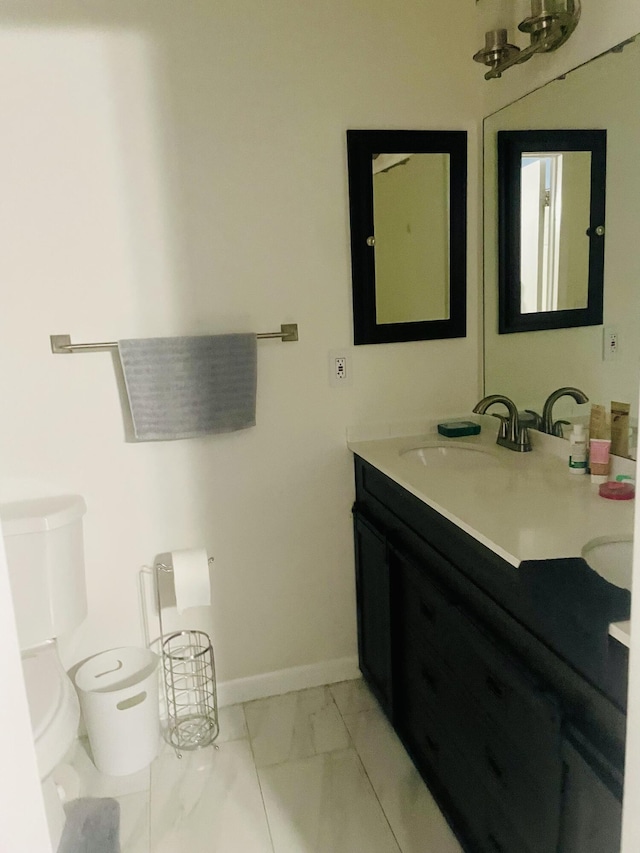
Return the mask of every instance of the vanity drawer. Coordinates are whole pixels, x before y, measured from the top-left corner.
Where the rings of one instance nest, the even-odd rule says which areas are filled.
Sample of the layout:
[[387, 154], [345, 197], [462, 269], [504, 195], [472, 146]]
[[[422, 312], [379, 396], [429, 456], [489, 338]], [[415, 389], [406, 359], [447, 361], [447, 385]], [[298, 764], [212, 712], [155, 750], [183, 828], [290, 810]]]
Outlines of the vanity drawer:
[[403, 646], [402, 659], [399, 663], [400, 683], [404, 692], [402, 707], [411, 705], [413, 701], [448, 733], [449, 740], [458, 745], [461, 750], [466, 752], [465, 746], [475, 735], [477, 724], [474, 714], [467, 713], [468, 702], [462, 689], [456, 682], [453, 673], [442, 661], [437, 651], [407, 629], [403, 633]]
[[530, 847], [523, 841], [513, 824], [511, 815], [500, 806], [491, 795], [467, 755], [453, 740], [449, 731], [424, 697], [414, 692], [407, 705], [403, 728], [410, 742], [418, 752], [421, 763], [426, 766], [428, 776], [433, 773], [437, 780], [434, 790], [441, 786], [446, 792], [445, 807], [462, 817], [458, 825], [464, 827], [466, 840], [473, 842], [467, 849], [485, 853], [539, 853], [555, 853], [555, 845], [544, 848]]
[[478, 731], [475, 737], [466, 743], [469, 761], [485, 784], [492, 797], [510, 817], [513, 824], [534, 853], [555, 853], [559, 835], [562, 782], [562, 763], [558, 756], [553, 762], [546, 759], [535, 767], [533, 773], [531, 764], [524, 761], [520, 753], [497, 729], [488, 727]]
[[564, 806], [561, 827], [561, 843], [559, 849], [562, 853], [620, 853], [623, 791], [623, 773], [615, 767], [578, 731], [568, 725], [563, 746], [563, 755], [566, 771], [563, 794]]
[[482, 848], [490, 853], [533, 853], [532, 848], [524, 844], [507, 816], [496, 804], [488, 800], [485, 805], [483, 824], [480, 833]]
[[456, 615], [452, 600], [439, 586], [431, 582], [405, 555], [392, 550], [393, 570], [396, 579], [397, 601], [397, 612], [402, 613], [403, 628], [408, 629], [419, 642], [426, 642], [438, 650], [445, 661], [452, 654], [452, 639], [451, 635], [455, 625]]
[[465, 839], [474, 842], [464, 849], [486, 851], [479, 844], [484, 822], [486, 795], [485, 790], [472, 773], [465, 758], [455, 747], [449, 733], [432, 713], [417, 692], [412, 692], [407, 698], [400, 730], [417, 760], [418, 765], [424, 773], [427, 783], [449, 818], [453, 818], [455, 826], [463, 831]]
[[560, 703], [516, 659], [494, 643], [491, 637], [462, 611], [457, 609], [459, 616], [457, 630], [453, 635], [451, 652], [455, 652], [455, 659], [452, 664], [465, 687], [476, 699], [488, 716], [494, 720], [511, 740], [518, 745], [522, 753], [534, 760], [541, 754], [560, 755], [560, 733], [562, 718]]
[[532, 755], [518, 740], [510, 740], [500, 725], [488, 717], [447, 667], [440, 662], [436, 651], [405, 632], [404, 637], [405, 656], [401, 682], [407, 692], [415, 695], [414, 704], [425, 717], [436, 721], [442, 731], [447, 732], [448, 742], [464, 756], [476, 778], [480, 779], [493, 800], [507, 814], [535, 853], [555, 853], [558, 835], [561, 794], [562, 766], [559, 750], [552, 754], [547, 751], [539, 751]]
[[398, 562], [397, 583], [398, 609], [403, 615], [402, 631], [408, 630], [414, 637], [416, 648], [431, 647], [437, 654], [437, 658], [449, 667], [457, 680], [481, 707], [520, 748], [522, 754], [536, 764], [541, 754], [559, 755], [560, 746], [561, 709], [555, 697], [547, 692], [517, 660], [493, 641], [441, 588], [434, 584], [403, 555], [393, 552], [393, 559]]

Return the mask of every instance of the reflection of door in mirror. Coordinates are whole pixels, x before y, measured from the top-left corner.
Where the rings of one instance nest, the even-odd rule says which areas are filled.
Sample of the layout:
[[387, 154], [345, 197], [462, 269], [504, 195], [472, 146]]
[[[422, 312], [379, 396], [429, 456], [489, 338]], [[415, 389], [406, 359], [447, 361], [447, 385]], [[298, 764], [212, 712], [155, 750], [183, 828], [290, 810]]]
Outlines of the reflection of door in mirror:
[[603, 290], [606, 154], [607, 130], [597, 129], [564, 128], [560, 129], [498, 130], [499, 252], [499, 332], [505, 334], [601, 324], [602, 320]]
[[589, 241], [587, 232], [589, 228], [591, 153], [584, 151], [525, 153], [521, 156], [521, 313], [534, 313], [587, 307], [588, 289]]
[[373, 199], [375, 250], [375, 284], [376, 320], [378, 324], [449, 319], [449, 155], [444, 153], [431, 154], [382, 154], [373, 156]]

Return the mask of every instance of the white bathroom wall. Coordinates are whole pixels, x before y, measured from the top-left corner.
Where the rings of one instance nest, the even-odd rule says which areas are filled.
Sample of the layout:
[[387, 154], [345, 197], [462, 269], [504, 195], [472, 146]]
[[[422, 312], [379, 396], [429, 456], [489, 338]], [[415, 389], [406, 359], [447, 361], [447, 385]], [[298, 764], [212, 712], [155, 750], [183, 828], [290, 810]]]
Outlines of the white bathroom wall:
[[[474, 46], [475, 5], [458, 1], [454, 35], [448, 8], [411, 0], [399, 6], [380, 0], [301, 2], [297, 0], [191, 0], [187, 2], [24, 0], [0, 8], [0, 97], [1, 277], [2, 288], [0, 388], [4, 416], [0, 425], [0, 500], [10, 500], [45, 493], [81, 493], [89, 505], [85, 523], [89, 617], [75, 639], [62, 647], [68, 664], [102, 648], [142, 642], [137, 593], [137, 570], [165, 550], [203, 544], [215, 558], [213, 619], [198, 613], [192, 621], [213, 633], [220, 682], [244, 679], [288, 668], [354, 661], [356, 650], [351, 518], [352, 464], [344, 443], [347, 424], [412, 419], [469, 411], [479, 395], [477, 272], [477, 101], [481, 80], [468, 57]], [[345, 131], [349, 128], [469, 129], [470, 133], [469, 332], [467, 339], [352, 348]], [[190, 441], [126, 444], [114, 363], [109, 353], [52, 356], [48, 335], [70, 333], [74, 341], [248, 330], [271, 331], [293, 320], [299, 324], [300, 343], [260, 342], [257, 428]], [[353, 379], [349, 387], [330, 388], [328, 352], [347, 350]]]

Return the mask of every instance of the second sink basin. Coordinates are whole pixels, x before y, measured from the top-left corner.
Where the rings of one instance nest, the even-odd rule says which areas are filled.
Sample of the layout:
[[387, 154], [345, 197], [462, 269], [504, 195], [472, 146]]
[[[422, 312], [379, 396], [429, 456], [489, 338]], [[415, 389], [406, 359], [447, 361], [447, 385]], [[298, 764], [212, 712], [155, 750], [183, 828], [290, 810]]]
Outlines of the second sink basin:
[[441, 442], [434, 442], [400, 452], [402, 457], [431, 469], [453, 468], [460, 469], [478, 468], [500, 466], [500, 460], [490, 451], [485, 448], [469, 444], [453, 444]]
[[606, 580], [618, 587], [631, 590], [633, 549], [633, 536], [626, 537], [600, 537], [592, 540], [583, 547], [581, 555], [590, 567]]

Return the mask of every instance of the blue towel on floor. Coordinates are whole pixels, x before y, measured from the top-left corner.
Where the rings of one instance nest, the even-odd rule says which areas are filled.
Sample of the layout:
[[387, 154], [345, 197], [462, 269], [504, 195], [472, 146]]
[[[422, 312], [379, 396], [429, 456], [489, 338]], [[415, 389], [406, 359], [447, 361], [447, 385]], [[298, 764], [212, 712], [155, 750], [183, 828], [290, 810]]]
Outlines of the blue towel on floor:
[[257, 379], [256, 334], [229, 334], [224, 335], [120, 340], [118, 346], [126, 384], [136, 438], [140, 440], [160, 440], [190, 438], [212, 433], [228, 432], [255, 426], [256, 383]]
[[119, 837], [120, 805], [114, 798], [80, 798], [65, 805], [66, 821], [58, 849], [58, 853], [121, 853]]

